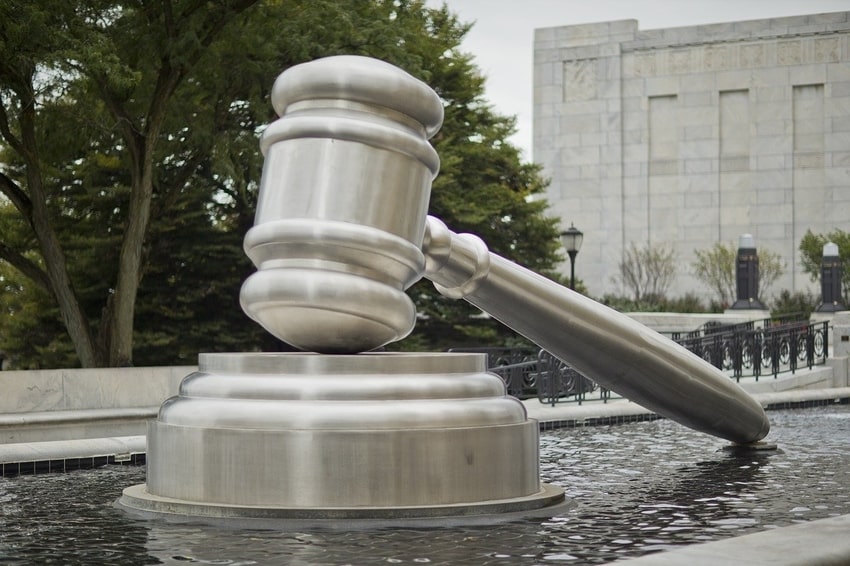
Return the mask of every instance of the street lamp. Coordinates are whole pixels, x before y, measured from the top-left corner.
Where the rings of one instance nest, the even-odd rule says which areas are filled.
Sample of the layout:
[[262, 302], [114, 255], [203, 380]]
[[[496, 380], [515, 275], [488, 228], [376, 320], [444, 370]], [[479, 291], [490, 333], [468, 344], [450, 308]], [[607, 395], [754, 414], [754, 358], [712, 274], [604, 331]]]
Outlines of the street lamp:
[[736, 292], [737, 300], [729, 309], [757, 309], [762, 310], [768, 308], [758, 299], [759, 277], [759, 261], [754, 237], [747, 233], [739, 236], [739, 243], [736, 262]]
[[561, 241], [564, 248], [568, 253], [570, 260], [571, 273], [570, 280], [570, 289], [575, 290], [575, 267], [574, 269], [575, 258], [581, 247], [583, 239], [583, 233], [574, 227], [572, 222], [570, 228], [560, 234]]
[[838, 245], [832, 242], [827, 242], [823, 247], [822, 268], [821, 277], [822, 299], [821, 304], [817, 307], [816, 312], [833, 312], [847, 310], [842, 301], [841, 283], [842, 277], [842, 268]]

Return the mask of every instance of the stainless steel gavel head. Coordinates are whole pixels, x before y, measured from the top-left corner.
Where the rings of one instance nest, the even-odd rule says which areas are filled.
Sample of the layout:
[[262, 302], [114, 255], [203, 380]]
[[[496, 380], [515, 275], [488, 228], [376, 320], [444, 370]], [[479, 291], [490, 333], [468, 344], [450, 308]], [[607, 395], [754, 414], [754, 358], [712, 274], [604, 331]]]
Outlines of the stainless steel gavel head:
[[269, 125], [262, 138], [261, 149], [265, 157], [254, 227], [245, 235], [244, 248], [258, 270], [244, 282], [240, 297], [243, 310], [276, 337], [300, 349], [325, 353], [350, 353], [368, 351], [408, 336], [416, 320], [415, 306], [404, 291], [422, 276], [425, 262], [422, 247], [432, 180], [439, 170], [439, 158], [428, 141], [442, 125], [443, 106], [433, 89], [396, 67], [374, 59], [339, 55], [299, 65], [282, 72], [272, 88], [272, 102], [279, 119]]

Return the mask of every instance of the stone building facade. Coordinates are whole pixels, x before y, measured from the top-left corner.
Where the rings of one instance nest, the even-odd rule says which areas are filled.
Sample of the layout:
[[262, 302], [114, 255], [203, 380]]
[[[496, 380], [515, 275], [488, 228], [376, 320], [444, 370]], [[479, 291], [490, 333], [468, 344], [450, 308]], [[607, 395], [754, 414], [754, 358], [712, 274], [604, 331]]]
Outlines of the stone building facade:
[[641, 31], [635, 19], [539, 29], [534, 32], [534, 158], [551, 180], [547, 197], [566, 228], [573, 222], [586, 236], [576, 262], [576, 273], [593, 296], [626, 291], [615, 281], [624, 252], [632, 242], [640, 248], [666, 246], [674, 250], [679, 272], [668, 296], [694, 292], [708, 299], [711, 293], [691, 274], [696, 249], [708, 249], [717, 242], [736, 243], [740, 234], [751, 233], [759, 247], [782, 255], [787, 273], [768, 292], [810, 290], [819, 297], [820, 287], [801, 271], [798, 246], [807, 230], [823, 234], [838, 228], [850, 232], [850, 11], [813, 15]]

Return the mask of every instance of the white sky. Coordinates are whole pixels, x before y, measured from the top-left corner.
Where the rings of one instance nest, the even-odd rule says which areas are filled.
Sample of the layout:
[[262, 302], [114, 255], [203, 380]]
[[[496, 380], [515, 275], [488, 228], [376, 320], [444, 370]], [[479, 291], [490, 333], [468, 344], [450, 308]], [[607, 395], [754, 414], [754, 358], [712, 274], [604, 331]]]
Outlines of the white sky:
[[[636, 19], [641, 30], [840, 11], [850, 11], [850, 0], [445, 0], [451, 11], [457, 14], [462, 22], [475, 23], [461, 47], [474, 56], [478, 66], [487, 79], [485, 96], [499, 114], [516, 116], [518, 132], [510, 140], [523, 151], [525, 160], [531, 159], [532, 135], [532, 99], [533, 37], [536, 28], [628, 19]], [[443, 0], [426, 0], [430, 6], [443, 5]]]

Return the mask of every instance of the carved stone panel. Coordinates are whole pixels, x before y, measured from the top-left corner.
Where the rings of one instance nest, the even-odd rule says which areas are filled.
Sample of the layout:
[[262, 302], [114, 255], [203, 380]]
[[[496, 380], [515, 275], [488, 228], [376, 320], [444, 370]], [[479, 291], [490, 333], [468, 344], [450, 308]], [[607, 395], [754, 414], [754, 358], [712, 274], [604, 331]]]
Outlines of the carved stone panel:
[[634, 64], [635, 75], [645, 77], [657, 75], [657, 61], [656, 63], [657, 56], [655, 52], [650, 52], [648, 53], [639, 53], [635, 58], [635, 66]]
[[587, 100], [592, 100], [597, 98], [597, 88], [596, 59], [567, 60], [563, 64], [563, 82], [564, 102], [571, 102]]
[[814, 40], [814, 54], [815, 62], [835, 62], [839, 60], [840, 56], [840, 43], [839, 38], [819, 38]]
[[689, 72], [691, 69], [691, 62], [690, 57], [691, 53], [691, 49], [678, 49], [671, 52], [670, 63], [670, 69], [672, 73], [680, 73]]
[[800, 64], [802, 60], [802, 48], [800, 40], [792, 40], [790, 41], [782, 41], [778, 43], [777, 50], [777, 62], [781, 65], [791, 65]]
[[729, 69], [731, 66], [730, 61], [733, 48], [726, 45], [710, 45], [705, 50], [704, 66], [705, 70], [712, 71]]
[[740, 51], [740, 61], [741, 67], [750, 68], [761, 67], [765, 65], [765, 48], [764, 44], [752, 44], [748, 45], [742, 45]]

